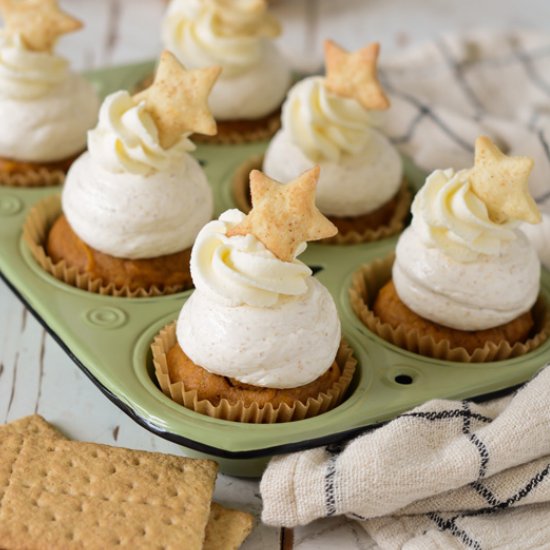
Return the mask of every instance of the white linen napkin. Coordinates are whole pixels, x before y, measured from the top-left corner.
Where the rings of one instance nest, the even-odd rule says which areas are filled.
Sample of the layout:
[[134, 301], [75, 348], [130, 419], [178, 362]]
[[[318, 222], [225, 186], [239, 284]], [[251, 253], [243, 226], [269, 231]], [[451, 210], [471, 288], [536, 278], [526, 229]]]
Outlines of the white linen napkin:
[[[550, 365], [514, 395], [482, 404], [434, 400], [344, 445], [331, 446], [273, 458], [262, 479], [263, 521], [270, 525], [297, 526], [319, 518], [345, 514], [358, 520], [383, 549], [421, 550], [462, 548], [511, 550], [550, 548]], [[507, 32], [476, 31], [466, 34], [447, 36], [384, 61], [380, 73], [393, 104], [384, 129], [402, 151], [427, 172], [436, 168], [463, 168], [473, 165], [473, 144], [478, 134], [490, 135], [507, 154], [531, 156], [536, 160], [529, 187], [544, 214], [543, 224], [526, 229], [548, 269], [550, 264], [550, 36], [529, 31]]]

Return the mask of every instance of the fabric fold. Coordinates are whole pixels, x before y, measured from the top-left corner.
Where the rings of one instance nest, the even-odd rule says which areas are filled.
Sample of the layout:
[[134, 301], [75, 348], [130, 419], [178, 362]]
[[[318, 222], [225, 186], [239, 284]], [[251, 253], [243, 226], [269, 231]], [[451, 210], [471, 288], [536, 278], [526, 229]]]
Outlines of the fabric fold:
[[[547, 356], [541, 358], [541, 373], [512, 395], [480, 404], [435, 399], [344, 445], [334, 445], [273, 458], [261, 482], [264, 522], [272, 525], [299, 526], [319, 518], [342, 515], [358, 520], [380, 547], [388, 550], [475, 549], [516, 550], [550, 548], [550, 366], [543, 369]], [[383, 129], [406, 156], [425, 171], [449, 167], [459, 169], [472, 165], [474, 139], [481, 134], [489, 134], [506, 154], [531, 156], [536, 160], [529, 187], [545, 218], [543, 225], [530, 227], [529, 237], [549, 269], [550, 185], [550, 34], [528, 31], [473, 31], [448, 35], [385, 59], [379, 75], [393, 102]]]
[[290, 526], [302, 525], [319, 518], [343, 514], [362, 520], [397, 513], [401, 515], [443, 511], [502, 509], [527, 503], [550, 501], [550, 397], [547, 389], [550, 385], [550, 368], [546, 368], [534, 380], [517, 392], [511, 400], [507, 398], [487, 405], [443, 400], [433, 400], [399, 417], [381, 428], [371, 431], [343, 446], [331, 446], [274, 458], [262, 478], [261, 489], [264, 503], [263, 520], [268, 524]]

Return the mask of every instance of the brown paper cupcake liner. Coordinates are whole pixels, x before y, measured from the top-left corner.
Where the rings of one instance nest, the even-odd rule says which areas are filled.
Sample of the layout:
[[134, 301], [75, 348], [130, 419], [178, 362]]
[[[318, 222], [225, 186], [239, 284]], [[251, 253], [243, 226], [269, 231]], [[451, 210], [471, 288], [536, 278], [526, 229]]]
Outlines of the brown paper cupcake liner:
[[525, 342], [519, 342], [512, 345], [504, 340], [498, 344], [490, 342], [470, 353], [463, 347], [452, 347], [450, 341], [445, 339], [436, 341], [431, 335], [422, 334], [415, 329], [407, 330], [402, 327], [395, 328], [379, 319], [371, 308], [381, 287], [391, 279], [393, 262], [395, 257], [393, 254], [385, 258], [376, 260], [368, 264], [363, 265], [353, 276], [349, 294], [350, 302], [355, 313], [367, 328], [385, 340], [401, 348], [425, 356], [445, 360], [468, 363], [498, 361], [521, 356], [538, 347], [550, 336], [550, 312], [543, 298], [539, 297], [532, 310], [535, 323], [534, 335]]
[[84, 151], [79, 151], [70, 156], [60, 160], [51, 162], [28, 162], [11, 159], [0, 158], [0, 186], [19, 187], [42, 187], [63, 185], [66, 174], [72, 164]]
[[[339, 232], [333, 237], [319, 241], [326, 244], [346, 245], [377, 241], [391, 236], [400, 233], [404, 226], [404, 222], [410, 212], [411, 196], [407, 180], [404, 178], [400, 189], [397, 194], [397, 202], [394, 210], [390, 218], [385, 224], [375, 228], [366, 228], [362, 229], [358, 227], [345, 232]], [[232, 189], [234, 201], [239, 209], [247, 214], [251, 210], [249, 183], [250, 170], [262, 168], [264, 155], [257, 155], [246, 160], [236, 169], [232, 181]], [[332, 216], [326, 216], [332, 220]]]
[[200, 134], [195, 134], [190, 138], [197, 143], [214, 144], [235, 145], [266, 140], [272, 137], [281, 128], [281, 112], [279, 107], [276, 110], [258, 119], [224, 120], [217, 120], [217, 133], [213, 136], [208, 136]]
[[[217, 126], [217, 133], [213, 136], [209, 136], [201, 134], [194, 134], [191, 138], [193, 142], [209, 144], [240, 144], [258, 141], [266, 140], [270, 138], [278, 131], [281, 126], [281, 110], [280, 107], [264, 116], [257, 119], [221, 120], [216, 120]], [[135, 94], [149, 87], [154, 82], [152, 73], [140, 81], [131, 93]]]
[[183, 382], [171, 382], [168, 371], [166, 354], [177, 343], [176, 334], [176, 321], [162, 328], [155, 338], [151, 346], [156, 377], [164, 394], [181, 405], [196, 412], [220, 419], [249, 423], [276, 423], [300, 420], [321, 414], [337, 406], [342, 400], [352, 380], [356, 367], [357, 362], [350, 347], [342, 340], [336, 359], [342, 373], [339, 379], [325, 392], [320, 393], [316, 398], [310, 397], [306, 403], [298, 402], [291, 406], [284, 404], [274, 407], [270, 404], [260, 407], [257, 403], [247, 406], [243, 403], [231, 403], [226, 399], [222, 399], [217, 406], [205, 399], [199, 400], [196, 390], [186, 391], [185, 387]]
[[49, 170], [46, 168], [39, 168], [39, 169], [13, 173], [0, 172], [0, 186], [28, 188], [55, 186], [59, 186], [63, 184], [65, 179], [65, 173], [60, 170]]
[[[396, 206], [392, 215], [385, 224], [373, 229], [373, 228], [354, 229], [346, 232], [340, 232], [328, 239], [321, 241], [326, 244], [346, 245], [364, 243], [377, 241], [398, 234], [403, 230], [405, 221], [409, 213], [411, 202], [411, 196], [408, 181], [404, 178], [401, 186], [396, 196], [397, 200]], [[326, 217], [332, 219], [331, 215]]]
[[48, 255], [46, 251], [46, 243], [49, 230], [61, 213], [61, 201], [59, 195], [53, 195], [45, 198], [35, 204], [29, 213], [23, 227], [23, 238], [34, 258], [43, 270], [60, 281], [80, 289], [97, 294], [121, 297], [151, 297], [170, 294], [183, 290], [182, 286], [169, 286], [161, 288], [154, 286], [148, 288], [124, 286], [118, 286], [113, 283], [105, 284], [103, 280], [86, 273], [81, 273], [74, 267], [68, 266], [65, 261], [54, 262]]

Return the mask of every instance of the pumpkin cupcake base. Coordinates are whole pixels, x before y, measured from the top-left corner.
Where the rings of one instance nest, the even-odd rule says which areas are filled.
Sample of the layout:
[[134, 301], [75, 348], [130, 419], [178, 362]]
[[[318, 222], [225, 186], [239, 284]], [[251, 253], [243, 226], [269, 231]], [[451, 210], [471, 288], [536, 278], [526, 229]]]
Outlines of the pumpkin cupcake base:
[[[103, 295], [127, 297], [148, 297], [164, 295], [182, 291], [192, 287], [189, 267], [190, 249], [170, 255], [150, 259], [134, 260], [113, 257], [99, 252], [86, 245], [74, 233], [62, 214], [59, 195], [52, 195], [38, 202], [30, 211], [23, 227], [23, 238], [35, 260], [43, 270], [62, 282], [83, 290]], [[169, 269], [175, 270], [172, 275], [166, 275]]]
[[88, 272], [92, 277], [101, 279], [106, 283], [122, 287], [127, 286], [132, 289], [139, 288], [174, 286], [190, 288], [192, 284], [189, 267], [190, 253], [190, 248], [183, 251], [154, 258], [140, 259], [128, 259], [115, 257], [101, 252], [87, 245], [74, 233], [65, 216], [61, 215], [57, 218], [49, 232], [46, 247], [47, 253], [54, 263], [65, 261], [68, 266], [74, 267], [80, 272]]
[[453, 348], [464, 348], [470, 354], [490, 342], [498, 346], [501, 342], [508, 342], [512, 347], [517, 343], [523, 343], [527, 341], [534, 327], [533, 314], [529, 311], [509, 322], [493, 328], [474, 331], [467, 331], [450, 328], [423, 318], [410, 309], [400, 300], [392, 280], [389, 280], [379, 291], [372, 308], [373, 313], [379, 318], [382, 323], [387, 323], [394, 328], [402, 327], [406, 331], [417, 331], [422, 334], [429, 335], [437, 342], [447, 340]]
[[514, 321], [491, 331], [461, 331], [441, 326], [424, 319], [411, 312], [412, 316], [399, 304], [397, 296], [390, 285], [394, 254], [363, 265], [354, 273], [349, 293], [350, 303], [359, 320], [372, 332], [395, 346], [417, 354], [438, 359], [458, 362], [471, 363], [498, 361], [521, 356], [538, 347], [550, 337], [550, 312], [543, 298], [539, 298], [531, 310]]
[[190, 360], [177, 343], [176, 334], [176, 322], [163, 328], [153, 341], [152, 349], [155, 374], [163, 393], [178, 403], [199, 413], [220, 419], [253, 423], [272, 423], [299, 420], [318, 415], [335, 407], [342, 401], [352, 381], [357, 362], [350, 347], [343, 340], [333, 365], [320, 377], [309, 384], [297, 388], [287, 389], [272, 389], [243, 384], [232, 379], [210, 373]]

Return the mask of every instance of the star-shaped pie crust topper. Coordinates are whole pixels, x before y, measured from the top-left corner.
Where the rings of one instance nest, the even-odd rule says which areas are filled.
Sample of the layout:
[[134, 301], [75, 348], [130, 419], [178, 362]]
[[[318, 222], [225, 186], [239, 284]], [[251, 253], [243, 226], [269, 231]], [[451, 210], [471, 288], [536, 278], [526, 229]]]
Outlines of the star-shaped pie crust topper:
[[469, 174], [469, 180], [473, 191], [487, 206], [490, 219], [496, 223], [503, 223], [509, 220], [521, 220], [531, 223], [537, 223], [541, 222], [541, 216], [536, 204], [529, 192], [528, 185], [528, 178], [534, 164], [533, 158], [525, 157], [509, 157], [502, 153], [494, 143], [486, 136], [477, 137], [475, 148], [475, 163]]
[[78, 30], [83, 26], [80, 21], [64, 12], [59, 8], [57, 0], [0, 0], [0, 11], [4, 20], [6, 32], [10, 35], [20, 35], [25, 45], [30, 49], [36, 51], [51, 51], [60, 35]]
[[378, 43], [373, 43], [354, 52], [348, 52], [330, 40], [325, 40], [325, 57], [326, 75], [325, 86], [330, 92], [343, 97], [355, 99], [367, 110], [384, 110], [389, 107], [390, 103], [377, 77], [377, 61], [380, 47]]
[[338, 230], [315, 206], [315, 192], [320, 170], [317, 165], [289, 183], [282, 184], [268, 177], [257, 169], [250, 172], [250, 186], [253, 208], [243, 221], [228, 231], [227, 236], [252, 234], [266, 246], [275, 256], [284, 261], [293, 261], [299, 245], [304, 242], [326, 238], [335, 235]]
[[217, 131], [216, 123], [208, 107], [208, 96], [215, 82], [221, 71], [221, 67], [215, 66], [192, 70], [186, 70], [170, 51], [164, 50], [161, 55], [153, 83], [150, 87], [134, 96], [133, 99], [137, 102], [145, 101], [145, 108], [151, 114], [159, 132], [159, 138], [161, 146], [166, 149], [174, 145], [181, 137], [183, 133], [194, 132], [213, 136]]

